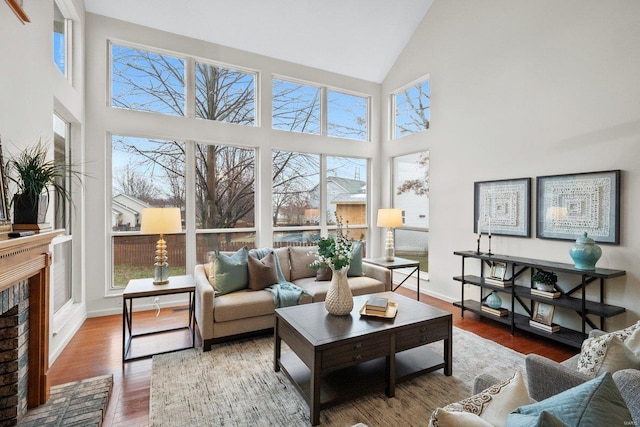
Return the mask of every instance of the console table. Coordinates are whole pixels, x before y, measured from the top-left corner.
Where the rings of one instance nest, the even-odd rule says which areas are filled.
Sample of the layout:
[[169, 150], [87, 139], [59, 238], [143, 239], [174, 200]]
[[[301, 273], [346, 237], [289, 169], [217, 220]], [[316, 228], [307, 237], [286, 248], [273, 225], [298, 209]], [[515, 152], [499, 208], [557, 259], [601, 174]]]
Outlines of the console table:
[[[571, 264], [528, 258], [504, 255], [481, 253], [474, 251], [457, 251], [453, 254], [462, 257], [461, 275], [452, 279], [461, 283], [461, 301], [453, 303], [461, 309], [461, 316], [467, 310], [512, 326], [510, 333], [514, 334], [516, 329], [525, 330], [535, 334], [547, 337], [571, 346], [579, 348], [587, 335], [586, 326], [604, 330], [604, 320], [625, 312], [625, 308], [604, 303], [605, 280], [623, 276], [627, 273], [622, 270], [599, 268], [592, 270], [578, 270]], [[530, 326], [534, 300], [573, 311], [581, 318], [581, 331], [563, 327], [557, 332], [549, 332]], [[524, 272], [536, 269], [556, 272], [577, 277], [576, 283], [564, 290], [560, 289], [561, 294], [559, 298], [549, 298], [533, 294], [531, 280], [522, 278]], [[494, 315], [482, 310], [482, 303], [494, 290], [507, 296], [509, 314], [502, 317]], [[485, 267], [489, 268], [496, 262], [506, 263], [512, 284], [504, 287], [486, 281]], [[480, 260], [480, 275], [465, 275], [465, 262], [468, 259]], [[481, 300], [464, 299], [465, 285], [478, 286], [481, 290]], [[587, 298], [586, 288], [593, 283], [599, 283], [599, 297], [595, 300]], [[589, 315], [600, 318], [598, 326], [588, 316]], [[516, 302], [521, 309], [527, 314], [516, 313]]]

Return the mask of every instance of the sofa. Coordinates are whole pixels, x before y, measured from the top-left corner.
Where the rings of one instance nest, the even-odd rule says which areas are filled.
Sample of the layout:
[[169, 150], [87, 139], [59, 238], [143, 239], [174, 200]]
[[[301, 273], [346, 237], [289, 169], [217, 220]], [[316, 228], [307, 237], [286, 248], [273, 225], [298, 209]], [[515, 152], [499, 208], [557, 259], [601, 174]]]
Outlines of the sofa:
[[[273, 328], [276, 305], [273, 294], [266, 289], [254, 290], [249, 287], [220, 295], [215, 290], [217, 286], [213, 277], [213, 262], [196, 265], [194, 273], [195, 287], [195, 318], [203, 344], [203, 351], [210, 351], [212, 344], [229, 340], [267, 332]], [[309, 266], [315, 259], [314, 252], [317, 247], [285, 247], [270, 250], [277, 256], [277, 260], [285, 280], [303, 289], [304, 293], [300, 295], [298, 303], [303, 304], [324, 301], [331, 280], [319, 280], [327, 277], [319, 277], [318, 272]], [[385, 268], [363, 262], [361, 256], [352, 259], [352, 267], [356, 270], [356, 274], [350, 274], [348, 278], [350, 290], [354, 296], [387, 291], [391, 291], [391, 280], [390, 271]], [[233, 254], [226, 252], [222, 253], [228, 256]]]
[[536, 354], [530, 354], [525, 357], [525, 373], [516, 372], [511, 378], [501, 381], [491, 375], [481, 374], [474, 379], [473, 396], [437, 409], [432, 414], [429, 425], [433, 427], [484, 425], [502, 426], [539, 425], [559, 426], [568, 425], [640, 425], [640, 322], [623, 330], [610, 333], [592, 329], [582, 346], [581, 353], [562, 362], [556, 362]]

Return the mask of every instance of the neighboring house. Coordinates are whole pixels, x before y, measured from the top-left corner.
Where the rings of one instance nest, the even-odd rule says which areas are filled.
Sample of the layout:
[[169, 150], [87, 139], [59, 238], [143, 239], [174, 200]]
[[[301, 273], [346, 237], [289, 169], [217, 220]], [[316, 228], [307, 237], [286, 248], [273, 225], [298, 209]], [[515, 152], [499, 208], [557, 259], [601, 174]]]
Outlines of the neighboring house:
[[[361, 180], [338, 177], [327, 177], [327, 208], [328, 220], [332, 222], [336, 219], [336, 213], [340, 216], [343, 222], [353, 224], [366, 224], [366, 182]], [[315, 186], [311, 191], [311, 206], [315, 208], [319, 208], [319, 186]]]
[[123, 194], [118, 194], [112, 199], [111, 220], [112, 229], [120, 231], [127, 231], [139, 229], [142, 209], [151, 206], [146, 203], [134, 197]]

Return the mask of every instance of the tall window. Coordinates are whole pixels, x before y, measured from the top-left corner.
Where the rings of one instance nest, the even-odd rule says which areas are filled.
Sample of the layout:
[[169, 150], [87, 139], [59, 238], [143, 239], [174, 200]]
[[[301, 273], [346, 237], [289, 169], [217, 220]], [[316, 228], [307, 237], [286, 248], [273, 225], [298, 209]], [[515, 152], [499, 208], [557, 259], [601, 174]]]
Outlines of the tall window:
[[[369, 97], [360, 96], [316, 86], [274, 78], [273, 85], [272, 123], [273, 129], [297, 132], [359, 140], [369, 140]], [[322, 116], [323, 104], [326, 115]]]
[[183, 116], [185, 109], [185, 60], [168, 55], [156, 53], [150, 51], [112, 44], [111, 49], [111, 106], [135, 110]]
[[218, 66], [196, 62], [196, 117], [213, 120], [246, 125], [255, 125], [255, 73], [249, 73]]
[[272, 114], [273, 121], [272, 125], [273, 129], [284, 130], [296, 132], [315, 134], [320, 134], [320, 88], [273, 78], [273, 85]]
[[[366, 178], [367, 160], [362, 159], [290, 152], [273, 151], [273, 207], [274, 245], [281, 246], [294, 244], [305, 245], [314, 244], [325, 229], [330, 233], [335, 227], [338, 219], [344, 225], [349, 227], [349, 237], [365, 240], [367, 223], [367, 187]], [[320, 164], [326, 165], [323, 171]]]
[[393, 120], [394, 138], [398, 138], [428, 129], [430, 124], [430, 85], [428, 79], [423, 79], [392, 94], [392, 101], [394, 112]]
[[419, 261], [421, 271], [428, 271], [428, 248], [429, 214], [429, 151], [422, 152], [395, 157], [393, 161], [393, 184], [394, 196], [393, 201], [394, 207], [403, 210], [404, 227], [395, 229], [395, 252], [397, 256]]
[[71, 27], [71, 21], [65, 18], [57, 4], [54, 2], [53, 40], [53, 60], [60, 71], [63, 75], [68, 76], [69, 67], [68, 66], [68, 61], [70, 49], [68, 45], [70, 41], [70, 37], [68, 37]]
[[[155, 247], [158, 236], [139, 235], [142, 208], [148, 207], [180, 207], [184, 220], [185, 204], [185, 144], [180, 141], [174, 141], [113, 135], [112, 140], [112, 193], [111, 216], [113, 268], [113, 287], [125, 287], [129, 279], [150, 277], [154, 260]], [[185, 251], [185, 238], [183, 234], [163, 236], [167, 240], [170, 275], [185, 275], [186, 256]]]
[[368, 99], [364, 97], [328, 90], [327, 93], [327, 135], [337, 137], [360, 140], [368, 140]]
[[197, 254], [198, 262], [208, 262], [207, 252], [218, 250], [234, 251], [244, 246], [255, 247], [255, 150], [229, 146], [197, 143], [196, 148], [196, 202]]
[[[54, 313], [57, 312], [72, 300], [72, 252], [73, 246], [70, 209], [69, 202], [63, 195], [56, 192], [54, 196], [54, 229], [65, 229], [66, 233], [55, 241], [53, 245], [53, 257], [52, 278]], [[69, 138], [70, 124], [54, 113], [53, 118], [54, 140], [54, 163], [59, 164], [72, 164], [70, 143]], [[57, 183], [63, 187], [67, 192], [71, 194], [71, 176], [57, 178]]]

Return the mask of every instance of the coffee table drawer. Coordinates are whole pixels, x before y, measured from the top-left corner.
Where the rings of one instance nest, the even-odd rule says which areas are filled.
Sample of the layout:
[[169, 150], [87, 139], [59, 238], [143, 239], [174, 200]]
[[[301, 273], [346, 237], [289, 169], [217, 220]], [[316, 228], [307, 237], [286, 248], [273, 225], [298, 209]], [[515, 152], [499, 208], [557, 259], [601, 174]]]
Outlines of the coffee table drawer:
[[389, 354], [390, 348], [390, 335], [385, 335], [378, 337], [369, 337], [357, 340], [322, 351], [322, 370], [335, 369], [356, 365], [365, 361], [372, 360]]
[[398, 332], [396, 345], [397, 349], [396, 351], [402, 351], [447, 338], [449, 333], [449, 329], [448, 322], [424, 322]]

